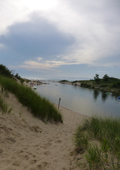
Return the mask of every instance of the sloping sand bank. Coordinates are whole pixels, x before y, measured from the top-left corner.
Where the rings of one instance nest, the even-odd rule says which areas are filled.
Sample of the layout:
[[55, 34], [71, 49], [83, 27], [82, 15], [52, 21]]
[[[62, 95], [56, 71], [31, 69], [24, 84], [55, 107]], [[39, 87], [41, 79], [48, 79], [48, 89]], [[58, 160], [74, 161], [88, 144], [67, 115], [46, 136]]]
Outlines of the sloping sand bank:
[[42, 121], [38, 119], [33, 117], [29, 110], [21, 105], [13, 94], [9, 93], [9, 95], [6, 99], [10, 106], [13, 108], [11, 114], [4, 114], [0, 113], [0, 170], [58, 170], [77, 170], [79, 169], [76, 164], [76, 160], [74, 160], [74, 157], [69, 154], [73, 151], [74, 147], [73, 140], [73, 136], [75, 132], [76, 127], [84, 121], [87, 117], [81, 114], [76, 113], [67, 109], [60, 107], [60, 112], [62, 113], [64, 120], [64, 124], [52, 124], [48, 123], [46, 124], [42, 122]]

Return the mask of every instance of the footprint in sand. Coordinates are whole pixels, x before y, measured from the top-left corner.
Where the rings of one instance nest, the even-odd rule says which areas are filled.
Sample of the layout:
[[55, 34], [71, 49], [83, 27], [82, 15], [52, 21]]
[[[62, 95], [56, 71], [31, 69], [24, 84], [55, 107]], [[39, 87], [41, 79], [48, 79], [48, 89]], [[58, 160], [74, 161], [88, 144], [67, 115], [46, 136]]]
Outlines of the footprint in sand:
[[62, 169], [63, 170], [67, 170], [64, 166]]
[[45, 168], [48, 168], [50, 164], [51, 163], [45, 162], [41, 162], [41, 164], [39, 165], [37, 165], [37, 169], [40, 170], [45, 170]]
[[16, 170], [12, 168], [12, 167], [8, 167], [3, 170]]
[[0, 155], [3, 151], [2, 148], [1, 150], [0, 148]]
[[52, 144], [49, 142], [47, 143], [41, 148], [45, 149], [49, 148]]
[[39, 170], [43, 170], [42, 165], [38, 165], [37, 168]]
[[54, 142], [56, 143], [62, 143], [62, 140], [58, 140], [56, 141]]
[[44, 153], [46, 156], [52, 154], [48, 151], [44, 152]]
[[15, 139], [11, 138], [6, 138], [6, 139], [10, 144], [11, 142], [11, 144], [16, 142]]
[[36, 155], [32, 155], [34, 159], [36, 156]]
[[46, 144], [45, 146], [41, 147], [46, 150], [47, 148]]
[[31, 160], [30, 163], [33, 164], [37, 162], [37, 160]]
[[17, 160], [13, 162], [14, 167], [15, 166], [19, 166], [20, 165], [20, 161], [17, 161]]
[[[30, 168], [30, 170], [36, 170], [36, 168]], [[42, 169], [41, 168], [41, 170], [42, 170]]]
[[19, 157], [24, 160], [26, 160], [30, 159], [29, 154], [28, 156], [25, 152], [25, 154], [19, 154]]
[[53, 140], [52, 139], [48, 139], [48, 142], [52, 142]]

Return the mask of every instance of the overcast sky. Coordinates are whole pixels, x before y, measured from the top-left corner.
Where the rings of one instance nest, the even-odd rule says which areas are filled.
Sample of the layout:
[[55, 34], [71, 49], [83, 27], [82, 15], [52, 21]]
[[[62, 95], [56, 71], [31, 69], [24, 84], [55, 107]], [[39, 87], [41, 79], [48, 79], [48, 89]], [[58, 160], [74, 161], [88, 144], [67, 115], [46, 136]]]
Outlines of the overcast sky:
[[11, 70], [13, 70], [21, 76], [27, 78], [50, 79], [67, 79], [71, 80], [82, 79], [90, 79], [94, 78], [95, 74], [99, 74], [101, 79], [106, 73], [109, 76], [120, 78], [120, 0], [55, 0], [0, 0], [0, 63], [6, 66]]

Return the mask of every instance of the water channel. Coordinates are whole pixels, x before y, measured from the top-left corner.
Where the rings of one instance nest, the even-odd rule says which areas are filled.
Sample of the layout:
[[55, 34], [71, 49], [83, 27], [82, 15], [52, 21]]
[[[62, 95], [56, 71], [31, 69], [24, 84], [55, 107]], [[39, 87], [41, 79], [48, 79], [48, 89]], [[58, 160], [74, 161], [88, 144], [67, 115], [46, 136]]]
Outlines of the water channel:
[[93, 116], [109, 117], [120, 118], [120, 99], [118, 99], [119, 95], [115, 95], [111, 93], [109, 94], [107, 94], [98, 90], [90, 89], [85, 88], [71, 85], [63, 84], [55, 82], [48, 82], [48, 84], [44, 84], [37, 86], [37, 88], [36, 90], [39, 95], [40, 93], [40, 96], [44, 97], [53, 103], [58, 104], [59, 98], [61, 98], [60, 104], [61, 106], [76, 112], [84, 114], [90, 116], [95, 115]]

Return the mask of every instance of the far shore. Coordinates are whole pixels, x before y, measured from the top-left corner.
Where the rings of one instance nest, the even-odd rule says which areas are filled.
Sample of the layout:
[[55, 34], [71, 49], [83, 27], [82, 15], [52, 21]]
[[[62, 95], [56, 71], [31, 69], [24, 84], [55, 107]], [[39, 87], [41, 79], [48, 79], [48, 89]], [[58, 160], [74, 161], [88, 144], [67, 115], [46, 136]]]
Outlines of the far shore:
[[93, 84], [94, 80], [79, 80], [81, 81], [78, 80], [74, 81], [63, 80], [59, 81], [59, 83], [72, 85], [81, 87], [93, 89], [97, 89], [101, 91], [107, 92], [116, 93], [120, 94], [120, 89], [118, 88], [114, 88], [109, 86], [111, 85], [107, 84], [106, 86], [106, 82], [101, 84], [97, 83], [99, 84], [95, 83], [94, 82]]

